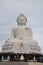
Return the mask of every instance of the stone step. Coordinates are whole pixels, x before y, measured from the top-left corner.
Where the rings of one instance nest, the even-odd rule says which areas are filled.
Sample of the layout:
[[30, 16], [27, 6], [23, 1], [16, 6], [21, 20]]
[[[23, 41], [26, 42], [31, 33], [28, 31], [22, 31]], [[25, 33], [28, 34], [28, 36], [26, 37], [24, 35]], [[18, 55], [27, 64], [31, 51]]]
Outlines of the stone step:
[[0, 62], [0, 65], [28, 65], [28, 62]]
[[0, 62], [0, 65], [43, 65], [43, 63], [37, 62]]

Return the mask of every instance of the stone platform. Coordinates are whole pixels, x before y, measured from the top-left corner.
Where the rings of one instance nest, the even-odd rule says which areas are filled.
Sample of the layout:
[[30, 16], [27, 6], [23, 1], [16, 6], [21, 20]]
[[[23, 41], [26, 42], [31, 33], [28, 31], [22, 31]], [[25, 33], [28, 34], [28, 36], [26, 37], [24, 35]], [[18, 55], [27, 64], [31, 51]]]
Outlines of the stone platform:
[[0, 65], [28, 65], [28, 62], [0, 62]]
[[0, 65], [43, 65], [43, 63], [35, 62], [0, 62]]
[[43, 63], [39, 62], [29, 62], [28, 65], [43, 65]]

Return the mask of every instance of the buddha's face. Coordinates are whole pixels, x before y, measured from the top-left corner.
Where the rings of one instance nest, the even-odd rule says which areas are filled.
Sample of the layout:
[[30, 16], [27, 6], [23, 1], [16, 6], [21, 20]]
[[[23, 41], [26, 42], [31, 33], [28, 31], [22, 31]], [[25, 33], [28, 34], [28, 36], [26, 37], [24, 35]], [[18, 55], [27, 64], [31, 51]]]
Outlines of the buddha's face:
[[26, 17], [22, 14], [17, 18], [17, 23], [20, 25], [25, 25], [27, 21]]

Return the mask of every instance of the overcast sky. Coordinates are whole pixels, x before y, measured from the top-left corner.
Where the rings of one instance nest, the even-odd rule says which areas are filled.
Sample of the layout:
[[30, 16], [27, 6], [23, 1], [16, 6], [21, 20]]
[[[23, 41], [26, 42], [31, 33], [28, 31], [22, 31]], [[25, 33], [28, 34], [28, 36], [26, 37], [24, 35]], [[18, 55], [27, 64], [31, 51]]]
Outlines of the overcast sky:
[[27, 26], [31, 28], [32, 28], [33, 34], [33, 39], [37, 40], [40, 47], [41, 47], [43, 53], [43, 0], [0, 0], [0, 49], [1, 47], [4, 43], [3, 43], [5, 39], [8, 39], [6, 38], [11, 37], [11, 32], [12, 28], [13, 28], [17, 26], [16, 23], [16, 19], [20, 13], [23, 13], [27, 18]]

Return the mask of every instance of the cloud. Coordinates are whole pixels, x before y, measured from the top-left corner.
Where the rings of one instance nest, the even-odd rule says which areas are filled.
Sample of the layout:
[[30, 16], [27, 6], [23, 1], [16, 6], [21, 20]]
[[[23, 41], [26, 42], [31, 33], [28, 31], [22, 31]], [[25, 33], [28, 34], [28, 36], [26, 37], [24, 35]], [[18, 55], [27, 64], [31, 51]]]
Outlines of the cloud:
[[2, 51], [2, 47], [0, 47], [0, 53]]

